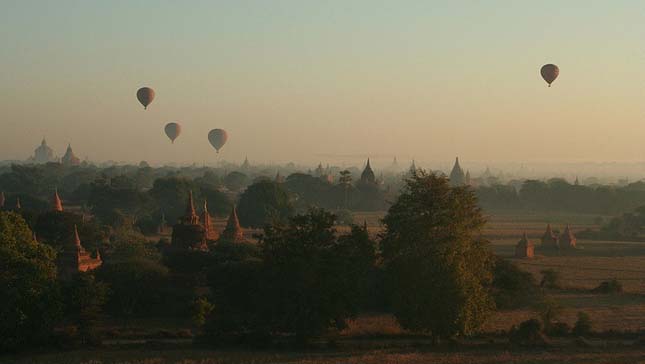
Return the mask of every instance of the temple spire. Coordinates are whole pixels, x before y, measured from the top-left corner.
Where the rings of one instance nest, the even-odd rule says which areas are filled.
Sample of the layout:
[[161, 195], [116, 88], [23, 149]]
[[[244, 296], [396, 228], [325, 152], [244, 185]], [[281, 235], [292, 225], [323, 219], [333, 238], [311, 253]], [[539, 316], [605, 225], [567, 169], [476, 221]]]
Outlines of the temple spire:
[[195, 225], [199, 223], [199, 218], [196, 213], [195, 206], [194, 208], [194, 203], [192, 191], [189, 191], [189, 195], [187, 205], [186, 212], [184, 218], [184, 223], [187, 224], [191, 224]]
[[56, 189], [54, 194], [53, 203], [53, 210], [59, 212], [63, 212], [63, 209], [62, 202], [58, 193], [57, 189]]
[[77, 228], [77, 225], [74, 225], [74, 232], [73, 241], [76, 247], [81, 248], [81, 243]]
[[226, 227], [222, 233], [222, 239], [232, 242], [240, 242], [244, 241], [243, 232], [242, 228], [241, 228], [237, 214], [236, 206], [234, 205], [229, 216]]
[[206, 233], [206, 238], [209, 240], [216, 240], [218, 237], [218, 233], [213, 227], [213, 226], [210, 214], [209, 214], [207, 201], [205, 198], [203, 205], [203, 210], [201, 218], [202, 223]]
[[450, 183], [453, 186], [461, 186], [465, 184], [465, 174], [463, 170], [460, 165], [458, 157], [456, 157], [454, 166], [453, 167], [449, 177]]

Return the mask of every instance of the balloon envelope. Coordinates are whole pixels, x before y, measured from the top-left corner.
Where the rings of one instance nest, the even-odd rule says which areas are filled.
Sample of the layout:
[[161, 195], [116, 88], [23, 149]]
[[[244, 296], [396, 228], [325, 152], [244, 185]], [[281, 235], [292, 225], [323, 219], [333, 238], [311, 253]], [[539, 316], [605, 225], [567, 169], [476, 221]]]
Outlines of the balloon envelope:
[[137, 98], [139, 101], [144, 107], [144, 109], [147, 109], [147, 107], [153, 100], [155, 96], [155, 92], [152, 88], [146, 87], [141, 87], [137, 92]]
[[549, 87], [551, 86], [551, 83], [555, 81], [559, 74], [559, 67], [553, 64], [547, 64], [543, 66], [542, 67], [540, 72], [544, 80], [548, 83]]
[[174, 143], [174, 140], [180, 135], [181, 131], [181, 125], [177, 123], [173, 122], [171, 122], [166, 125], [164, 129], [166, 134], [170, 140]]
[[226, 131], [221, 129], [212, 129], [208, 134], [208, 139], [211, 145], [219, 152], [219, 150], [223, 147], [227, 140], [228, 136]]

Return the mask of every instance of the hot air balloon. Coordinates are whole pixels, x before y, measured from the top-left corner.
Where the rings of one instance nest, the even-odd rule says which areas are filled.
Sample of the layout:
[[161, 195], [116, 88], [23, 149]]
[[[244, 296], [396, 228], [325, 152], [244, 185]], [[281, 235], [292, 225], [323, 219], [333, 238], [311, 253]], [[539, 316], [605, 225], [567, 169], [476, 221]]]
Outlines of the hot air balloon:
[[155, 91], [152, 89], [148, 87], [141, 87], [137, 92], [137, 98], [139, 101], [144, 107], [144, 109], [147, 109], [147, 107], [154, 99], [155, 95]]
[[555, 81], [559, 74], [559, 67], [553, 64], [547, 64], [543, 66], [542, 65], [541, 71], [540, 71], [543, 78], [548, 84], [550, 88], [551, 87], [551, 83]]
[[216, 150], [219, 154], [219, 150], [223, 147], [226, 142], [228, 137], [226, 131], [221, 129], [212, 129], [208, 134], [208, 139], [210, 143]]
[[181, 131], [181, 125], [177, 123], [173, 122], [166, 124], [165, 128], [164, 129], [166, 134], [170, 140], [174, 143], [174, 140], [180, 135]]

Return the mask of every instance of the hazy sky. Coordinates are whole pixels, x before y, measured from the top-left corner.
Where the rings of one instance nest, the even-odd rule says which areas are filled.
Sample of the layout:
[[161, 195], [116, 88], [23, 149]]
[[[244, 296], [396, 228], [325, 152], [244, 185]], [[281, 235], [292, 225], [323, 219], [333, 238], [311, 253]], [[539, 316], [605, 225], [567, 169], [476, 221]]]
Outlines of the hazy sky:
[[[458, 154], [464, 161], [645, 161], [645, 1], [428, 1], [306, 1], [133, 1], [0, 0], [0, 159], [26, 159], [44, 136], [59, 155], [70, 141], [78, 157], [99, 160], [212, 163], [218, 159], [262, 161], [333, 162], [357, 156], [382, 157], [383, 163], [395, 155], [401, 160], [450, 161]], [[229, 131], [229, 142], [217, 157], [205, 138], [212, 127]], [[560, 65], [560, 76], [551, 89], [539, 77], [539, 67], [546, 62]], [[134, 98], [138, 86], [153, 86], [158, 96], [146, 112]], [[184, 132], [172, 146], [162, 131], [168, 121], [180, 121]]]

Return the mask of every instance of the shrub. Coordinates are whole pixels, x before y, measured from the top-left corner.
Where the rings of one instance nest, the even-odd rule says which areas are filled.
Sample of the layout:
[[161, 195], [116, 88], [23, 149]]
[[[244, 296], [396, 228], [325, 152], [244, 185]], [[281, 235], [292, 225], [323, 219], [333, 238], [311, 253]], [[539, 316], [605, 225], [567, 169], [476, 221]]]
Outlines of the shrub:
[[493, 281], [492, 286], [493, 290], [493, 294], [497, 307], [504, 309], [516, 308], [529, 305], [537, 300], [541, 299], [541, 293], [532, 274], [522, 270], [515, 264], [507, 260], [500, 258], [496, 258], [495, 267], [493, 273]]
[[195, 325], [199, 327], [204, 325], [208, 317], [213, 310], [214, 309], [214, 305], [208, 301], [205, 297], [201, 297], [196, 299], [193, 305], [193, 314], [192, 318]]
[[561, 305], [557, 301], [551, 297], [548, 296], [543, 298], [538, 307], [540, 316], [544, 327], [547, 332], [551, 330], [553, 325], [557, 322], [559, 316], [560, 316], [562, 309]]
[[542, 326], [539, 320], [535, 319], [531, 319], [521, 323], [518, 327], [513, 326], [509, 333], [509, 341], [512, 343], [517, 345], [532, 346], [544, 345], [546, 343], [546, 339], [542, 333]]
[[605, 281], [601, 282], [599, 286], [598, 286], [592, 290], [593, 293], [606, 294], [614, 294], [621, 293], [623, 292], [623, 288], [622, 283], [615, 279], [611, 279], [613, 280]]
[[563, 322], [556, 322], [551, 324], [547, 333], [549, 336], [560, 337], [567, 336], [571, 333], [571, 328], [567, 323]]
[[541, 270], [542, 278], [540, 285], [542, 288], [556, 289], [560, 288], [560, 273], [552, 269]]
[[578, 312], [578, 317], [573, 329], [572, 332], [575, 336], [587, 336], [591, 333], [592, 327], [591, 318], [587, 313], [583, 312]]

